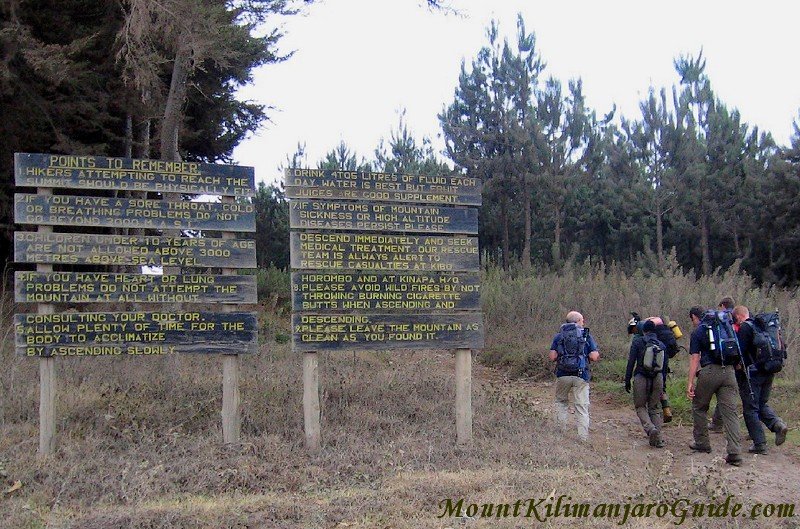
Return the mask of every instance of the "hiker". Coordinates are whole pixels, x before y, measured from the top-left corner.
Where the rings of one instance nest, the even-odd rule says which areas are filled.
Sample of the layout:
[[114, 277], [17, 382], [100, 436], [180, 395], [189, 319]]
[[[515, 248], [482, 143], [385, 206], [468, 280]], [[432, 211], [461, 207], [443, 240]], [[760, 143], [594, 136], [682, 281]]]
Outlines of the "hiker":
[[554, 337], [549, 354], [550, 360], [556, 362], [555, 373], [557, 377], [555, 396], [555, 404], [558, 422], [563, 429], [568, 424], [568, 409], [569, 395], [572, 394], [575, 408], [578, 435], [581, 441], [588, 441], [589, 423], [589, 399], [590, 363], [598, 361], [600, 356], [596, 342], [585, 326], [584, 317], [578, 311], [570, 311], [566, 317], [566, 321]]
[[[727, 444], [727, 463], [738, 467], [742, 463], [737, 408], [738, 387], [734, 373], [734, 365], [727, 354], [729, 343], [721, 344], [722, 331], [713, 329], [706, 321], [707, 317], [716, 317], [724, 312], [711, 311], [704, 313], [701, 307], [691, 307], [690, 317], [695, 327], [690, 339], [690, 357], [687, 386], [687, 396], [692, 402], [693, 424], [693, 441], [689, 447], [695, 451], [710, 453], [711, 449], [709, 437], [707, 412], [712, 395], [716, 395], [722, 418]], [[732, 327], [728, 331], [734, 333]]]
[[[709, 431], [715, 433], [723, 433], [723, 426], [721, 414], [719, 406], [716, 405], [709, 426]], [[734, 309], [735, 301], [731, 296], [724, 296], [717, 305], [717, 310], [722, 310], [730, 312]], [[738, 332], [738, 327], [734, 326], [734, 330]]]
[[661, 435], [663, 420], [661, 400], [665, 380], [664, 376], [667, 356], [666, 347], [658, 338], [656, 334], [656, 324], [653, 317], [644, 322], [642, 327], [643, 335], [636, 335], [632, 341], [625, 376], [625, 391], [631, 393], [631, 380], [633, 376], [633, 396], [635, 411], [648, 438], [650, 446], [661, 448], [665, 444]]
[[[664, 422], [671, 422], [672, 418], [672, 413], [667, 394], [667, 376], [671, 371], [669, 367], [669, 360], [675, 357], [680, 350], [677, 341], [678, 337], [682, 337], [680, 329], [675, 322], [670, 322], [669, 325], [664, 324], [663, 319], [659, 317], [651, 317], [649, 318], [655, 325], [655, 334], [658, 339], [665, 347], [666, 355], [664, 361], [664, 367], [662, 372], [663, 386], [660, 398]], [[675, 331], [677, 328], [677, 335]]]
[[769, 430], [775, 433], [775, 443], [777, 447], [785, 442], [788, 427], [782, 419], [776, 415], [768, 403], [773, 380], [774, 374], [766, 372], [762, 366], [757, 365], [758, 352], [755, 337], [757, 330], [754, 320], [750, 316], [749, 310], [746, 306], [740, 305], [733, 308], [733, 317], [739, 323], [737, 335], [744, 363], [744, 367], [749, 375], [749, 384], [744, 370], [737, 370], [736, 376], [743, 407], [744, 420], [753, 444], [749, 449], [749, 453], [766, 454], [767, 450], [766, 439], [761, 423], [763, 422]]

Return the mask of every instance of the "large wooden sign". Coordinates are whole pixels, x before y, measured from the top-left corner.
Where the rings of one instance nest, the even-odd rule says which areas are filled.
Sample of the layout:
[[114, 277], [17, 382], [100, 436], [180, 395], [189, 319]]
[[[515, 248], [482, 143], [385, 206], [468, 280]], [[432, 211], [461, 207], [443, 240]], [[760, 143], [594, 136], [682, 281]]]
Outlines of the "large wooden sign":
[[95, 303], [118, 302], [149, 303], [257, 303], [256, 276], [231, 276], [191, 274], [183, 275], [155, 275], [97, 272], [30, 272], [16, 271], [15, 276], [15, 301], [27, 303]]
[[406, 232], [478, 234], [478, 209], [427, 205], [388, 204], [374, 203], [314, 200], [293, 200], [290, 204], [290, 228], [336, 230], [359, 230], [393, 232]]
[[399, 315], [379, 314], [311, 314], [299, 313], [293, 314], [292, 323], [295, 347], [296, 351], [312, 351], [356, 348], [360, 349], [415, 348], [421, 347], [430, 348], [432, 344], [441, 349], [463, 348], [478, 349], [483, 347], [483, 325], [481, 313], [472, 312], [461, 314], [424, 313]]
[[254, 171], [252, 167], [222, 165], [193, 162], [170, 162], [155, 160], [89, 156], [17, 153], [15, 157], [15, 178], [17, 186], [54, 188], [141, 191], [172, 193], [254, 196]]
[[15, 232], [14, 238], [14, 254], [16, 263], [42, 263], [88, 265], [111, 265], [250, 268], [256, 268], [256, 250], [255, 241], [248, 239], [231, 239], [196, 237], [170, 237], [60, 233]]
[[102, 313], [20, 314], [15, 315], [16, 343], [17, 354], [25, 356], [47, 357], [52, 356], [89, 356], [93, 357], [131, 355], [159, 355], [182, 352], [187, 353], [216, 353], [229, 354], [252, 353], [257, 351], [257, 319], [255, 313], [238, 312], [226, 313], [194, 312], [146, 313], [138, 312]]
[[[182, 162], [88, 156], [31, 154], [15, 154], [15, 181], [18, 186], [36, 188], [36, 194], [15, 194], [15, 223], [37, 226], [37, 232], [15, 232], [15, 261], [36, 264], [36, 271], [15, 272], [15, 301], [36, 304], [35, 313], [15, 314], [15, 346], [19, 355], [40, 358], [40, 453], [49, 454], [54, 450], [56, 389], [54, 357], [152, 356], [174, 353], [200, 353], [223, 354], [222, 430], [225, 443], [239, 442], [240, 430], [239, 364], [236, 355], [258, 351], [256, 314], [236, 311], [236, 304], [257, 302], [255, 276], [237, 276], [235, 268], [256, 267], [255, 241], [237, 239], [234, 232], [255, 232], [254, 204], [247, 198], [254, 196], [253, 168]], [[88, 233], [95, 229], [185, 230], [193, 233], [189, 237]], [[142, 312], [83, 312], [64, 306], [113, 303], [131, 304]], [[183, 305], [196, 304], [226, 304], [221, 313], [197, 311]], [[221, 275], [181, 272], [187, 268], [221, 268]], [[64, 193], [73, 190], [102, 190], [107, 197]], [[166, 275], [143, 274], [147, 267], [169, 267]], [[172, 304], [168, 312], [152, 311], [150, 304]], [[175, 200], [183, 194], [204, 195], [197, 200]], [[51, 226], [70, 232], [79, 227], [83, 233], [60, 233]], [[135, 193], [151, 194], [151, 198], [130, 198]], [[161, 193], [166, 200], [152, 200], [152, 193]], [[131, 266], [126, 273], [108, 266]], [[217, 231], [216, 237], [207, 237], [207, 231]], [[54, 313], [56, 307], [67, 312]]]
[[477, 237], [456, 236], [394, 235], [346, 233], [324, 233], [294, 232], [290, 234], [291, 250], [291, 266], [297, 269], [399, 271], [419, 272], [436, 271], [462, 271], [477, 270], [479, 262]]
[[298, 311], [317, 312], [323, 311], [372, 312], [418, 311], [423, 312], [457, 310], [478, 310], [480, 306], [480, 276], [476, 272], [455, 274], [437, 273], [396, 273], [350, 272], [335, 271], [331, 272], [292, 272], [292, 304]]
[[124, 228], [207, 230], [221, 230], [235, 232], [250, 232], [255, 230], [255, 218], [253, 203], [224, 203], [138, 199], [124, 199], [120, 198], [49, 195], [15, 194], [15, 222], [22, 224]]
[[481, 205], [481, 187], [480, 180], [459, 175], [438, 176], [411, 175], [396, 173], [384, 173], [306, 169], [290, 169], [286, 169], [286, 197], [292, 199], [336, 199], [415, 203], [430, 203], [459, 205]]

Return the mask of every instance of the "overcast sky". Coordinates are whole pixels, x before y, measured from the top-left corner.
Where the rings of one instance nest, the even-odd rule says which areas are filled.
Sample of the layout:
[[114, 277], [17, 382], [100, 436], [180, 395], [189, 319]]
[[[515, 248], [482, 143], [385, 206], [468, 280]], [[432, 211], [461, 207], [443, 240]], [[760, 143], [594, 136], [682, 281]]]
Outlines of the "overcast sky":
[[671, 86], [678, 81], [673, 65], [674, 58], [703, 51], [713, 89], [728, 106], [739, 109], [745, 122], [771, 132], [780, 145], [788, 143], [792, 122], [800, 108], [800, 70], [797, 59], [800, 45], [796, 36], [800, 2], [764, 0], [760, 2], [677, 0], [657, 2], [631, 1], [451, 0], [450, 5], [459, 9], [461, 16], [428, 11], [421, 0], [322, 0], [306, 9], [306, 15], [292, 17], [285, 22], [282, 50], [296, 50], [288, 61], [257, 70], [254, 84], [242, 90], [241, 97], [272, 107], [271, 121], [234, 151], [236, 164], [255, 166], [257, 181], [274, 182], [283, 177], [277, 169], [301, 142], [306, 144], [309, 165], [313, 166], [343, 139], [359, 155], [371, 159], [379, 141], [397, 127], [401, 110], [406, 109], [406, 123], [416, 138], [430, 137], [437, 151], [444, 149], [437, 115], [453, 98], [462, 59], [469, 64], [486, 41], [486, 29], [491, 19], [499, 21], [501, 32], [513, 39], [517, 14], [521, 12], [528, 30], [536, 33], [538, 50], [548, 65], [544, 72], [563, 81], [581, 76], [588, 104], [601, 115], [616, 103], [619, 115], [638, 119], [638, 102], [646, 96], [649, 87]]

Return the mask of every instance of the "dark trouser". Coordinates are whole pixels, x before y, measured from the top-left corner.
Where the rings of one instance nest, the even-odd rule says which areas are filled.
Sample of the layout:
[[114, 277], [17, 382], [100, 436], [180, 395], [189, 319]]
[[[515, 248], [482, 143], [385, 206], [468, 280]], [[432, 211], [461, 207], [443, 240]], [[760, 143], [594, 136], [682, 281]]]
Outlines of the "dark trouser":
[[637, 374], [634, 378], [633, 385], [633, 395], [635, 410], [644, 430], [647, 435], [654, 429], [661, 430], [663, 423], [663, 418], [660, 399], [663, 388], [663, 377], [659, 374], [652, 378]]
[[711, 427], [717, 429], [722, 427], [722, 416], [720, 406], [716, 405], [712, 417], [711, 423]]
[[768, 404], [774, 375], [755, 372], [751, 372], [750, 383], [753, 393], [751, 398], [744, 372], [737, 370], [736, 376], [743, 407], [743, 413], [748, 432], [755, 446], [766, 444], [765, 434], [760, 422], [765, 424], [770, 431], [776, 431], [782, 423], [780, 419]]
[[740, 443], [738, 415], [737, 407], [740, 401], [738, 394], [738, 387], [733, 367], [710, 364], [700, 369], [697, 374], [697, 382], [692, 403], [693, 417], [693, 433], [695, 444], [702, 447], [710, 446], [707, 415], [712, 394], [717, 396], [717, 406], [721, 412], [726, 437], [728, 454], [740, 454], [741, 450]]

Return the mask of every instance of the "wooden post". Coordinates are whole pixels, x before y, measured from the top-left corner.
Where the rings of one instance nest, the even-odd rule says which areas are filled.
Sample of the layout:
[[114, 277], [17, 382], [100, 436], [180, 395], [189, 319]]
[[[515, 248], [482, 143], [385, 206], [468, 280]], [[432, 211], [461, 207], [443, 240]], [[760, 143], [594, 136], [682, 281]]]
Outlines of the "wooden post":
[[[241, 425], [240, 407], [241, 403], [239, 386], [240, 374], [240, 360], [238, 355], [223, 355], [223, 396], [222, 411], [223, 443], [228, 444], [240, 443]], [[222, 308], [222, 312], [232, 312], [236, 310], [237, 306], [225, 304]], [[222, 275], [236, 275], [236, 269], [222, 269]], [[235, 237], [232, 232], [222, 232], [222, 239], [231, 239]], [[226, 196], [221, 199], [223, 203], [235, 203], [234, 197]]]
[[238, 355], [223, 355], [223, 395], [222, 414], [223, 440], [225, 444], [234, 444], [240, 442], [240, 431], [241, 427], [240, 412], [240, 394], [239, 390], [240, 368], [240, 360]]
[[[56, 393], [57, 385], [56, 380], [55, 359], [51, 357], [41, 357], [39, 361], [40, 383], [39, 424], [39, 456], [50, 456], [56, 448]], [[37, 304], [37, 314], [54, 314], [54, 306], [51, 304]], [[37, 272], [53, 272], [53, 265], [37, 265]], [[45, 233], [52, 233], [52, 226], [38, 225], [38, 232]], [[37, 195], [52, 195], [52, 190], [48, 188], [37, 188]]]
[[471, 378], [472, 362], [472, 353], [470, 349], [457, 349], [455, 353], [456, 367], [456, 418], [457, 440], [459, 444], [464, 444], [471, 443], [472, 439], [472, 405], [471, 394], [472, 382]]
[[319, 386], [318, 356], [317, 352], [305, 352], [303, 358], [303, 399], [306, 448], [312, 453], [319, 452], [321, 445]]

